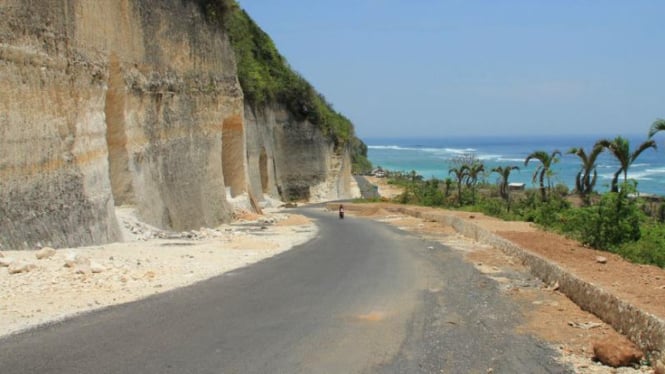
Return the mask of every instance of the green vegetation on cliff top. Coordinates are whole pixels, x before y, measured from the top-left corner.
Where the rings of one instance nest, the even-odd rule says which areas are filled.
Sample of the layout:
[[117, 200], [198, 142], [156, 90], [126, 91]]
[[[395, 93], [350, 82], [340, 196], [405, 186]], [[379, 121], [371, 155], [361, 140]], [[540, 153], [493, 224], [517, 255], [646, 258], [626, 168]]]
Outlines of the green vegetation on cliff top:
[[319, 93], [299, 74], [292, 69], [286, 60], [278, 51], [271, 39], [234, 0], [196, 0], [202, 8], [209, 19], [221, 23], [227, 32], [236, 56], [239, 80], [247, 103], [254, 108], [262, 108], [274, 103], [284, 105], [292, 116], [299, 121], [307, 121], [319, 127], [327, 135], [332, 137], [337, 146], [349, 144], [351, 150], [355, 171], [369, 170], [371, 166], [367, 158], [367, 149], [364, 143], [355, 136], [353, 126], [349, 119], [334, 110], [324, 97]]

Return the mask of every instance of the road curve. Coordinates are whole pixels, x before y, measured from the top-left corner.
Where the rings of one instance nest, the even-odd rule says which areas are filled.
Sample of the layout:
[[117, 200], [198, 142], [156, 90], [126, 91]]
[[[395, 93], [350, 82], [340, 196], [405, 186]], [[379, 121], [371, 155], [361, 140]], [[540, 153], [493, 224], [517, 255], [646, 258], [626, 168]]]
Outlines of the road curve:
[[531, 337], [513, 333], [520, 314], [510, 301], [501, 296], [495, 284], [480, 274], [454, 251], [379, 223], [352, 217], [340, 221], [335, 215], [318, 207], [298, 210], [317, 220], [321, 232], [314, 240], [275, 257], [197, 284], [139, 301], [110, 308], [0, 340], [0, 373], [418, 373], [485, 373], [491, 368], [494, 373], [560, 373], [568, 370], [553, 361], [556, 353]]

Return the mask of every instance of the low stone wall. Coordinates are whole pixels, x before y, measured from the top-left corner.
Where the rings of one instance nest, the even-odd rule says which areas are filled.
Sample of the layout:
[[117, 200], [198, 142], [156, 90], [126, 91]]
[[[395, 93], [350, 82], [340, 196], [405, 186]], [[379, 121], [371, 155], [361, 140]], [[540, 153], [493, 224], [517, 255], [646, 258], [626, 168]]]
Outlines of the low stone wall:
[[631, 304], [623, 301], [599, 287], [576, 277], [559, 266], [473, 223], [452, 215], [441, 213], [424, 212], [404, 206], [382, 207], [389, 211], [437, 222], [453, 227], [456, 231], [465, 236], [484, 244], [490, 245], [513, 257], [519, 258], [525, 266], [529, 268], [532, 274], [547, 283], [558, 282], [560, 291], [583, 309], [594, 314], [630, 339], [644, 351], [652, 354], [654, 358], [665, 361], [665, 320], [644, 311]]

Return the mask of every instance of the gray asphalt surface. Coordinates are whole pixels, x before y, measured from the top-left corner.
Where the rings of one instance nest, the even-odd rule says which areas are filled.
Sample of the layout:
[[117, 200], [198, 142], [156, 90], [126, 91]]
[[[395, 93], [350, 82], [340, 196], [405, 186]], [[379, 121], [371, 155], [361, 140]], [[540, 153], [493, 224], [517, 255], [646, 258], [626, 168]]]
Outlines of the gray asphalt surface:
[[273, 258], [198, 284], [136, 302], [114, 307], [0, 340], [0, 373], [410, 373], [486, 373], [490, 367], [494, 373], [560, 373], [568, 370], [554, 362], [555, 353], [537, 340], [512, 332], [520, 317], [515, 305], [500, 295], [496, 285], [460, 259], [460, 255], [436, 243], [431, 243], [382, 224], [351, 217], [342, 220], [319, 207], [298, 210], [318, 220], [320, 235], [310, 242]]
[[380, 198], [378, 191], [378, 187], [370, 183], [364, 176], [360, 175], [354, 175], [354, 178], [357, 183], [361, 193], [361, 197], [365, 199], [375, 199]]

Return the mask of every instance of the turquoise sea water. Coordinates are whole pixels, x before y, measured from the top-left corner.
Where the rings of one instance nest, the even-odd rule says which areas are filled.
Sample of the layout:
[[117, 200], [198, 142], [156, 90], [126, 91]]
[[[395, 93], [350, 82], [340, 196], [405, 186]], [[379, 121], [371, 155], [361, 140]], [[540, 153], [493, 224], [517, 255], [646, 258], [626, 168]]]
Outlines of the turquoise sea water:
[[[495, 167], [515, 165], [521, 169], [512, 172], [509, 182], [521, 182], [533, 187], [532, 180], [533, 173], [539, 164], [538, 160], [530, 160], [528, 167], [524, 167], [524, 159], [531, 153], [537, 150], [543, 150], [550, 154], [556, 148], [564, 154], [552, 169], [556, 174], [552, 177], [552, 184], [562, 183], [573, 189], [575, 176], [581, 167], [578, 156], [565, 154], [572, 147], [583, 147], [587, 153], [598, 139], [604, 138], [613, 139], [615, 135], [604, 136], [550, 136], [484, 137], [416, 138], [363, 138], [368, 147], [368, 156], [373, 165], [380, 166], [385, 169], [408, 172], [414, 170], [427, 179], [434, 177], [441, 179], [448, 177], [448, 171], [452, 166], [450, 160], [463, 154], [473, 154], [484, 162], [487, 172]], [[638, 191], [642, 193], [665, 195], [665, 140], [657, 134], [658, 150], [645, 150], [629, 169], [628, 177], [638, 181]], [[605, 152], [598, 159], [598, 180], [595, 189], [602, 192], [608, 190], [613, 174], [618, 168], [618, 164], [609, 153]], [[623, 136], [629, 139], [632, 150], [646, 140], [646, 135]], [[497, 173], [485, 176], [486, 181], [493, 183], [497, 181]]]

